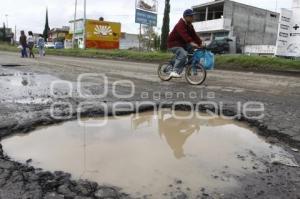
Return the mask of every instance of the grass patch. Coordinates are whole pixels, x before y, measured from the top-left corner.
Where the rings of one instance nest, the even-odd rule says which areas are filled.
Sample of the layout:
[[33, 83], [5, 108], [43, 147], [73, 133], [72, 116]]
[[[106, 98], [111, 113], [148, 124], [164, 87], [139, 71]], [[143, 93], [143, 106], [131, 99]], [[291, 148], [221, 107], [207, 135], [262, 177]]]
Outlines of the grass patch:
[[82, 57], [99, 58], [110, 58], [117, 59], [141, 61], [152, 62], [159, 62], [163, 60], [167, 60], [171, 58], [172, 55], [168, 53], [154, 52], [142, 52], [127, 50], [110, 50], [88, 49], [84, 50], [76, 49], [63, 49], [59, 50], [51, 49], [47, 49], [47, 54], [55, 55], [70, 56]]
[[234, 55], [225, 55], [221, 56], [217, 56], [216, 59], [216, 67], [219, 68], [231, 70], [234, 69], [242, 70], [261, 71], [278, 71], [299, 70], [300, 72], [300, 60], [294, 60], [281, 58], [277, 57], [259, 56]]
[[[272, 71], [300, 71], [300, 60], [293, 60], [275, 57], [257, 56], [235, 55], [221, 55], [216, 57], [216, 69], [234, 70], [255, 71], [261, 71], [265, 72]], [[46, 49], [46, 54], [50, 55], [67, 56], [94, 58], [114, 59], [119, 60], [129, 60], [145, 62], [153, 62], [155, 63], [164, 61], [168, 61], [173, 55], [169, 53], [153, 52], [141, 52], [129, 50], [109, 50], [89, 49], [85, 50], [77, 49]], [[20, 50], [16, 46], [12, 46], [7, 44], [0, 43], [0, 50], [2, 51], [19, 52]], [[34, 52], [37, 52], [36, 48]]]

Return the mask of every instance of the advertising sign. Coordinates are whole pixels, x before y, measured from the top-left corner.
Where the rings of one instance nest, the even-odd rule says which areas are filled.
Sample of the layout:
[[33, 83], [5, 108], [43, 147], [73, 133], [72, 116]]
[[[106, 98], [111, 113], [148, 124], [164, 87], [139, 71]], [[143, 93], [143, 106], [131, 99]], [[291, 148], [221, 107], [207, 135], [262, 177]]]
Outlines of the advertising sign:
[[295, 0], [293, 1], [292, 16], [291, 27], [290, 36], [290, 40], [289, 45], [287, 49], [289, 53], [289, 56], [294, 57], [300, 57], [300, 0]]
[[94, 20], [87, 20], [86, 23], [86, 48], [91, 48], [112, 49], [118, 49], [119, 47], [119, 42], [121, 34], [121, 24], [119, 23], [110, 22]]
[[136, 0], [136, 13], [135, 22], [141, 24], [143, 24], [153, 26], [157, 26], [157, 18], [158, 6], [158, 2], [155, 0]]
[[157, 14], [151, 13], [141, 10], [138, 10], [137, 8], [136, 13], [136, 20], [135, 18], [136, 23], [148, 25], [153, 26], [157, 26]]
[[281, 9], [281, 13], [280, 18], [278, 35], [277, 40], [277, 44], [276, 55], [279, 56], [289, 56], [288, 53], [288, 49], [287, 51], [290, 41], [291, 22], [292, 18], [292, 11], [285, 9]]
[[137, 0], [136, 3], [136, 9], [143, 10], [149, 12], [157, 13], [158, 11], [158, 2], [155, 0]]
[[293, 3], [293, 10], [291, 11], [286, 9], [282, 9], [281, 12], [281, 16], [279, 26], [276, 55], [279, 56], [296, 57], [300, 57], [300, 0], [294, 0]]

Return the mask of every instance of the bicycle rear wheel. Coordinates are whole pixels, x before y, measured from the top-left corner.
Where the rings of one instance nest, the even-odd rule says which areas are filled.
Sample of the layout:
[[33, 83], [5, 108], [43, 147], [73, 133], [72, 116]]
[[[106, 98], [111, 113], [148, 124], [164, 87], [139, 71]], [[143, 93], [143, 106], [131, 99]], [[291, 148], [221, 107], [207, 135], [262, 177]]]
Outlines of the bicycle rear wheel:
[[192, 65], [187, 66], [185, 76], [188, 83], [192, 85], [200, 85], [204, 83], [206, 79], [207, 75], [207, 73], [205, 69], [201, 64], [198, 64], [194, 67], [192, 67]]
[[159, 65], [158, 70], [158, 74], [159, 78], [163, 81], [169, 81], [173, 78], [170, 75], [172, 71], [173, 67], [170, 62], [166, 62], [168, 63], [163, 63]]

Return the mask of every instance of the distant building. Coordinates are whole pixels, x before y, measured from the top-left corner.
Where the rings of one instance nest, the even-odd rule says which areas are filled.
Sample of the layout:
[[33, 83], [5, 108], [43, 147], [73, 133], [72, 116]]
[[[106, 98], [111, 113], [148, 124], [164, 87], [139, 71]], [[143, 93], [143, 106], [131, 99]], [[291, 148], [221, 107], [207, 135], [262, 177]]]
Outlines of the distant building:
[[128, 49], [139, 48], [139, 35], [137, 34], [131, 34], [122, 32], [121, 34], [120, 43], [120, 49]]
[[[5, 35], [4, 33], [4, 27], [0, 27], [0, 41], [4, 41], [11, 42], [11, 41], [14, 37], [14, 33], [13, 33], [11, 28], [5, 28]], [[5, 39], [4, 37], [5, 36]]]
[[71, 27], [65, 26], [61, 27], [63, 28], [55, 28], [51, 29], [49, 35], [49, 39], [47, 40], [54, 42], [60, 41], [63, 42], [68, 34], [69, 34], [70, 28]]
[[213, 40], [228, 38], [232, 39], [233, 41], [231, 45], [231, 53], [244, 52], [248, 49], [255, 52], [255, 48], [264, 52], [269, 52], [268, 49], [274, 50], [276, 44], [278, 28], [279, 18], [280, 17], [279, 13], [243, 4], [229, 0], [215, 0], [217, 1], [209, 2], [204, 4], [193, 6], [193, 9], [196, 14], [195, 18], [194, 27], [201, 38], [207, 43]]

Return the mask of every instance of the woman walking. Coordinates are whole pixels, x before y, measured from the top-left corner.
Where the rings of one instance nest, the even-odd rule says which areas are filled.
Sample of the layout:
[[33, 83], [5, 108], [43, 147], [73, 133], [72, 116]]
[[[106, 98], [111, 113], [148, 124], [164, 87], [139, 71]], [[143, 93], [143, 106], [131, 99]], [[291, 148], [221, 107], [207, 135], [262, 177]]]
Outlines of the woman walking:
[[19, 39], [19, 42], [22, 48], [21, 51], [21, 57], [23, 58], [27, 57], [26, 58], [28, 57], [27, 51], [26, 47], [27, 49], [27, 38], [24, 31], [21, 31], [21, 35]]
[[35, 58], [33, 51], [34, 45], [34, 40], [32, 31], [29, 31], [28, 34], [28, 38], [27, 42], [28, 42], [29, 53], [29, 57]]
[[38, 41], [38, 45], [39, 55], [40, 57], [45, 56], [45, 48], [44, 50], [45, 46], [45, 41], [42, 35], [39, 35]]

